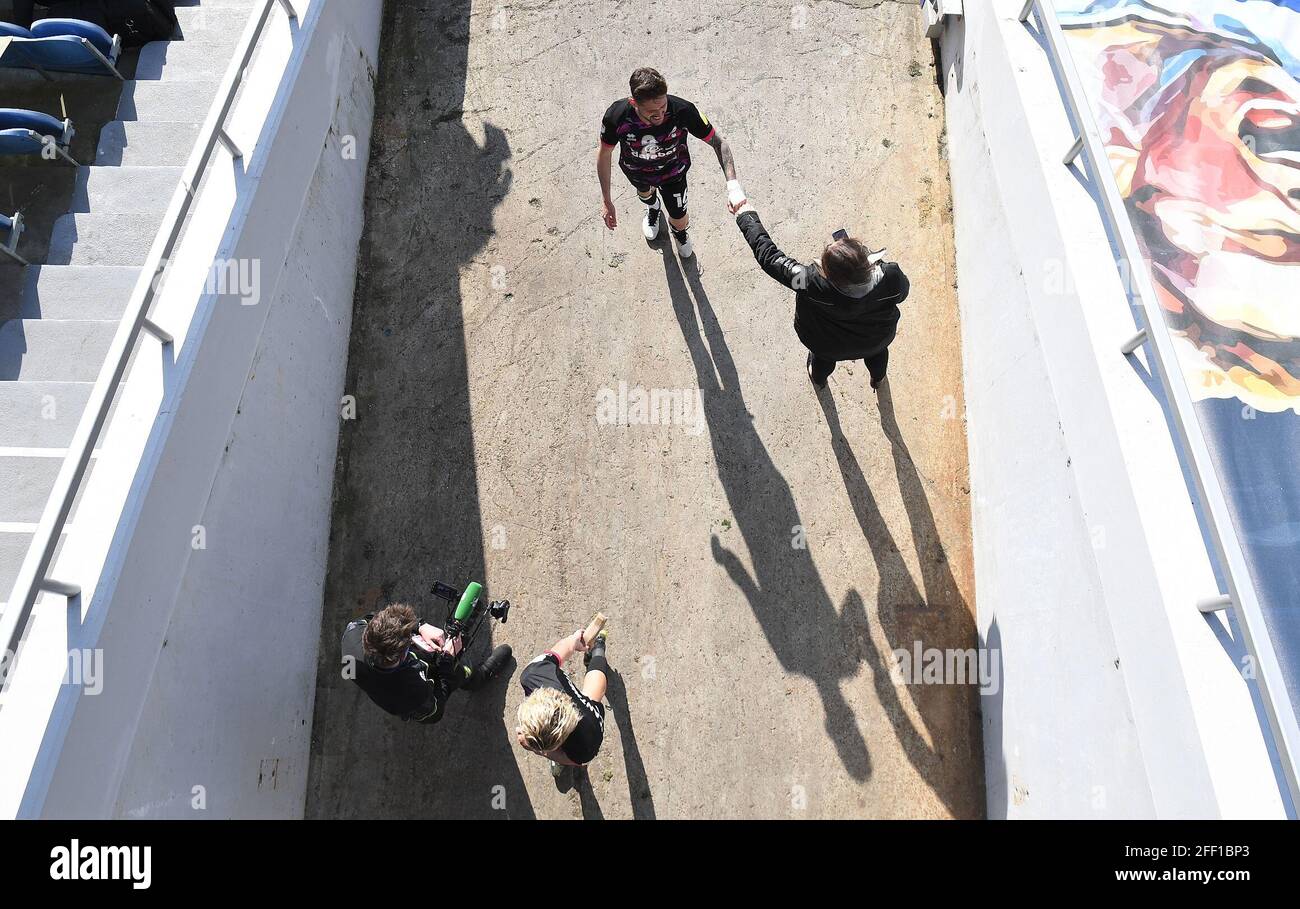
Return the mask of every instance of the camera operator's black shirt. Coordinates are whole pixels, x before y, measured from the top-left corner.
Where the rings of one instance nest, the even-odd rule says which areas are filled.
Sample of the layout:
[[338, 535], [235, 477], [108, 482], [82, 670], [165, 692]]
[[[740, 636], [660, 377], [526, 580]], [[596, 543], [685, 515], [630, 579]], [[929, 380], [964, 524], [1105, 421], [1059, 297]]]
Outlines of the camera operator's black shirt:
[[567, 694], [575, 703], [580, 715], [579, 723], [559, 749], [575, 764], [585, 765], [595, 758], [603, 739], [604, 705], [583, 695], [564, 671], [556, 655], [548, 651], [528, 664], [522, 673], [520, 680], [526, 696], [540, 688], [555, 688]]
[[787, 256], [773, 243], [756, 212], [740, 213], [737, 223], [761, 268], [771, 277], [796, 292], [795, 331], [809, 351], [823, 358], [837, 360], [867, 359], [884, 350], [894, 338], [901, 313], [898, 307], [910, 293], [910, 282], [896, 263], [881, 263], [881, 279], [861, 296], [850, 296], [831, 283], [814, 264], [805, 265]]
[[688, 133], [707, 143], [712, 137], [715, 129], [693, 103], [670, 94], [667, 98], [667, 107], [664, 123], [651, 125], [641, 120], [630, 99], [624, 98], [610, 106], [603, 118], [600, 138], [605, 147], [620, 146], [619, 165], [631, 182], [638, 186], [657, 186], [685, 174], [691, 163], [688, 145]]
[[364, 654], [362, 639], [365, 627], [374, 614], [369, 614], [348, 624], [342, 639], [342, 653], [345, 673], [351, 671], [357, 684], [377, 705], [390, 714], [423, 723], [434, 723], [441, 719], [445, 702], [451, 691], [451, 682], [439, 674], [433, 653], [423, 651], [413, 642], [402, 662], [392, 668], [381, 668], [370, 663]]

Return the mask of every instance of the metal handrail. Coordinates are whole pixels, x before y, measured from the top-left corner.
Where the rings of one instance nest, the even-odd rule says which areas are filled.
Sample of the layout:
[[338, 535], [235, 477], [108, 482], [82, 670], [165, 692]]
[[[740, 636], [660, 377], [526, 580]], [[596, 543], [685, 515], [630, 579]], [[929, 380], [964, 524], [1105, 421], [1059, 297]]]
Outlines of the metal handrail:
[[1024, 24], [1034, 11], [1065, 90], [1065, 98], [1079, 133], [1063, 160], [1068, 167], [1082, 152], [1087, 157], [1102, 200], [1102, 210], [1121, 248], [1140, 303], [1145, 327], [1119, 347], [1123, 356], [1129, 355], [1145, 343], [1150, 347], [1152, 361], [1170, 405], [1176, 437], [1181, 444], [1203, 505], [1211, 539], [1225, 576], [1229, 593], [1205, 599], [1196, 606], [1204, 612], [1235, 607], [1246, 648], [1255, 660], [1256, 680], [1293, 804], [1300, 809], [1300, 776], [1295, 763], [1300, 756], [1300, 729], [1239, 540], [1188, 388], [1178, 370], [1175, 343], [1156, 297], [1155, 288], [1109, 162], [1107, 154], [1051, 0], [1026, 0], [1018, 19]]
[[91, 460], [94, 445], [107, 422], [108, 413], [142, 331], [152, 334], [164, 347], [173, 344], [173, 337], [148, 316], [163, 276], [197, 194], [197, 188], [211, 161], [218, 141], [237, 159], [243, 154], [226, 131], [226, 122], [273, 7], [280, 4], [291, 21], [299, 17], [289, 0], [262, 0], [261, 10], [246, 29], [236, 50], [237, 64], [227, 70], [192, 153], [150, 251], [76, 429], [0, 621], [0, 640], [9, 663], [4, 686], [13, 678], [20, 640], [38, 596], [45, 592], [74, 599], [82, 595], [80, 585], [50, 577], [48, 573], [79, 488]]

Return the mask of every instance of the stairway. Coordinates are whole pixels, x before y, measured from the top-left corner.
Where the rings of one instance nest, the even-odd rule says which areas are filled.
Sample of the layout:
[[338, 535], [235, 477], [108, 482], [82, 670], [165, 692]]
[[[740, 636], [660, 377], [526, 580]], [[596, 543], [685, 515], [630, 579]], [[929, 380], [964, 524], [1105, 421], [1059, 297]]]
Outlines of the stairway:
[[176, 40], [155, 42], [140, 49], [134, 78], [123, 85], [115, 119], [102, 127], [94, 162], [79, 168], [70, 210], [55, 221], [44, 262], [25, 267], [19, 300], [0, 310], [18, 315], [0, 325], [0, 547], [0, 601], [9, 596], [73, 434], [144, 262], [239, 41], [257, 0], [204, 0], [176, 7], [180, 30]]

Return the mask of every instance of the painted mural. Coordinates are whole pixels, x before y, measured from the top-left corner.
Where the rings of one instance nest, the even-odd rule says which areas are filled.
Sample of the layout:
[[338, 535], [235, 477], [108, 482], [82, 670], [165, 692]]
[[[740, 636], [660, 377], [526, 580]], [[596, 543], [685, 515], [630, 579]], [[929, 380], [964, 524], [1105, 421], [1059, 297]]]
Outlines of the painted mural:
[[1174, 332], [1181, 367], [1219, 472], [1293, 702], [1300, 702], [1300, 80], [1300, 0], [1057, 0], [1058, 20], [1066, 34], [1168, 324]]

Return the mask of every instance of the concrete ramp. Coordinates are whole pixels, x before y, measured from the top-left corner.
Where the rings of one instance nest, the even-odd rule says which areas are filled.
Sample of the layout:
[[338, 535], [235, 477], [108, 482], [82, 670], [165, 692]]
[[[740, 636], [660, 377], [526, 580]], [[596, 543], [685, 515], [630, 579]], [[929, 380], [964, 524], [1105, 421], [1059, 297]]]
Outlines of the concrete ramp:
[[[979, 817], [984, 811], [978, 689], [927, 683], [898, 671], [893, 654], [976, 648], [961, 361], [942, 102], [915, 4], [549, 3], [494, 9], [456, 0], [435, 6], [388, 3], [347, 388], [357, 404], [340, 442], [307, 803], [308, 817]], [[820, 398], [806, 379], [790, 293], [761, 274], [726, 210], [724, 180], [711, 148], [693, 141], [690, 202], [695, 260], [680, 261], [667, 236], [649, 246], [640, 235], [641, 207], [621, 174], [613, 173], [619, 228], [603, 227], [594, 165], [600, 117], [641, 64], [659, 68], [673, 93], [694, 101], [731, 143], [743, 183], [778, 244], [808, 262], [841, 225], [890, 251], [912, 279], [886, 393], [873, 394], [861, 363], [840, 368]], [[561, 779], [513, 743], [519, 672], [477, 694], [457, 693], [438, 726], [406, 725], [382, 713], [339, 673], [338, 639], [347, 620], [393, 601], [430, 609], [432, 583], [478, 580], [517, 605], [499, 635], [523, 663], [603, 609], [610, 618], [611, 683], [604, 749], [584, 773]], [[597, 405], [641, 394], [700, 405], [651, 422], [626, 406], [601, 420]]]

